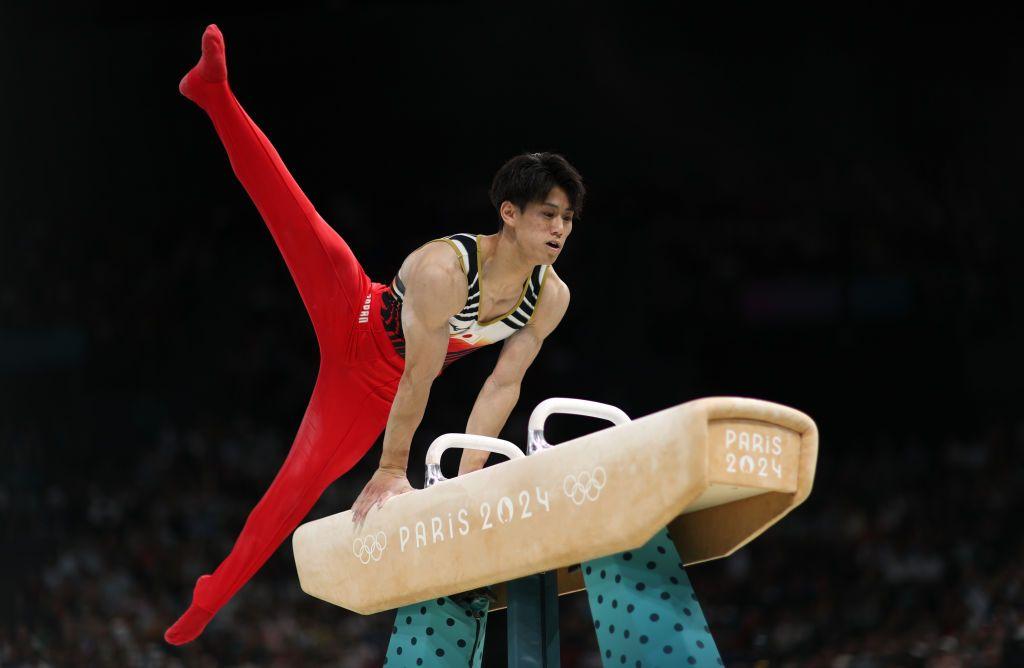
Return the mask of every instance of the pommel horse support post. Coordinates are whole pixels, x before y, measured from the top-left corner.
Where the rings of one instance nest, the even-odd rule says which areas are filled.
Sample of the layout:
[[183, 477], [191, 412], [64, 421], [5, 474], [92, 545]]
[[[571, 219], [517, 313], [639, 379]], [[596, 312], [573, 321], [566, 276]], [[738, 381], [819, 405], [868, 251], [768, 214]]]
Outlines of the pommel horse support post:
[[[389, 499], [382, 508], [370, 514], [358, 535], [348, 511], [301, 525], [293, 535], [293, 547], [301, 588], [310, 595], [361, 614], [371, 614], [492, 584], [499, 600], [490, 610], [504, 609], [508, 600], [504, 582], [556, 570], [559, 596], [585, 589], [579, 563], [637, 548], [666, 526], [685, 565], [728, 556], [760, 534], [809, 497], [817, 460], [818, 434], [813, 420], [795, 409], [757, 399], [716, 397], [687, 402], [632, 421], [620, 410], [603, 404], [571, 399], [548, 399], [531, 415], [527, 457], [509, 441], [464, 434], [447, 434], [437, 439], [427, 452], [427, 487]], [[572, 413], [608, 419], [615, 425], [554, 446], [545, 443], [543, 423], [552, 413]], [[476, 447], [507, 455], [509, 460], [450, 480], [440, 475], [440, 455], [446, 448]]]

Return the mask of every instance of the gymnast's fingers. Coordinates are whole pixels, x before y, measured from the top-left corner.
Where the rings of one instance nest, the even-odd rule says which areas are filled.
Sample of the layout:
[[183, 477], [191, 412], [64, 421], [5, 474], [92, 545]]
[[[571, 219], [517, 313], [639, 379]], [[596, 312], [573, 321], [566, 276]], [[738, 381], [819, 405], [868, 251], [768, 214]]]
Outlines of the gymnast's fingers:
[[366, 514], [365, 509], [366, 501], [365, 503], [366, 489], [357, 499], [353, 506], [353, 511], [352, 516], [353, 522], [357, 529], [361, 529]]
[[380, 493], [378, 486], [371, 482], [362, 492], [353, 507], [353, 520], [357, 529], [361, 529], [369, 512], [373, 507], [375, 500], [379, 497]]
[[359, 509], [354, 520], [357, 530], [361, 530], [364, 524], [366, 519], [367, 513], [365, 502], [361, 504]]

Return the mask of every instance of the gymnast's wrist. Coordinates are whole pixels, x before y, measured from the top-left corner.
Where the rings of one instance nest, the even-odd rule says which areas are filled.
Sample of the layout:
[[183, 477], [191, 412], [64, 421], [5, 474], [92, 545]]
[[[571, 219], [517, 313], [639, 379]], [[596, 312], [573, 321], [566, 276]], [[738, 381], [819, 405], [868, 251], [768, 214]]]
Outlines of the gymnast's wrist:
[[403, 476], [407, 474], [407, 467], [405, 466], [396, 464], [392, 462], [388, 463], [383, 460], [382, 459], [377, 469], [390, 473]]

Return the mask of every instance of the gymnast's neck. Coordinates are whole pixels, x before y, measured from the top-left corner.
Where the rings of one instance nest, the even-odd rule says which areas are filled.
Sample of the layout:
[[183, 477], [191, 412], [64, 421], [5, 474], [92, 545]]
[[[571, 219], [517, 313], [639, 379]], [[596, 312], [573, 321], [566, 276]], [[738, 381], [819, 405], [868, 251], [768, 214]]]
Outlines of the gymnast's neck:
[[535, 265], [518, 245], [515, 239], [515, 231], [506, 226], [502, 232], [490, 235], [480, 235], [478, 249], [482, 279], [488, 287], [487, 291], [491, 295], [518, 292], [532, 272]]

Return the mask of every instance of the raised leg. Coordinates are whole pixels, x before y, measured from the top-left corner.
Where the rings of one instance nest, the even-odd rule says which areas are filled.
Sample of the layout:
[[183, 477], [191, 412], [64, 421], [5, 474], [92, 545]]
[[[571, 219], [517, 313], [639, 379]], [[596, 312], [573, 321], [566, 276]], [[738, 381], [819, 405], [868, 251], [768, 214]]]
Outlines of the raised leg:
[[282, 254], [311, 318], [322, 349], [347, 333], [370, 288], [370, 280], [346, 243], [320, 216], [293, 178], [269, 140], [242, 108], [229, 87], [223, 35], [215, 25], [209, 25], [202, 38], [202, 56], [199, 62], [180, 82], [179, 91], [207, 112], [227, 152], [233, 170], [261, 214]]

